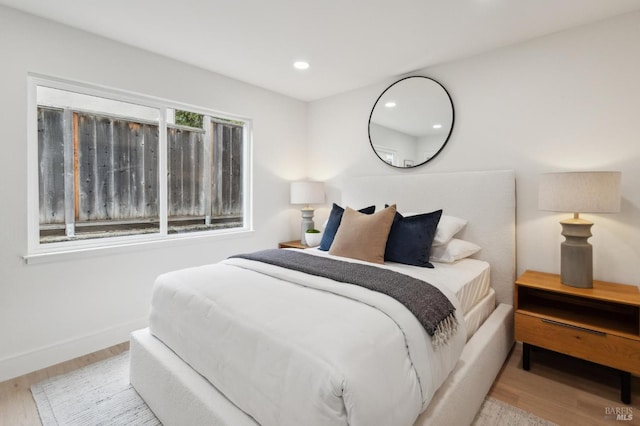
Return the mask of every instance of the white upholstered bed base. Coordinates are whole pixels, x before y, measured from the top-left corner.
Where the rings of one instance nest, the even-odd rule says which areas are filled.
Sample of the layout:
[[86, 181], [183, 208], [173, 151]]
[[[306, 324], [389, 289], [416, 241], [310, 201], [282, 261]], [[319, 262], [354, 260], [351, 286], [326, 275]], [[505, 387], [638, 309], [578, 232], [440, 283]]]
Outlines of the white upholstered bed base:
[[[133, 332], [131, 339], [131, 383], [164, 425], [257, 426], [255, 422], [227, 399], [203, 377], [195, 371], [146, 329]], [[502, 303], [490, 316], [465, 346], [459, 363], [436, 394], [429, 407], [416, 421], [415, 425], [461, 425], [470, 424], [483, 401], [513, 344], [513, 307]]]
[[[164, 425], [256, 426], [255, 421], [242, 412], [204, 378], [193, 370], [165, 345], [151, 334], [147, 328], [133, 333], [131, 340], [131, 383]], [[418, 419], [414, 425], [448, 425], [457, 426], [470, 424], [513, 345], [513, 310], [511, 305], [501, 304], [492, 314], [469, 341], [463, 350], [459, 363], [435, 395], [427, 410]]]
[[[480, 245], [484, 248], [478, 257], [491, 263], [491, 287], [495, 289], [498, 306], [467, 343], [455, 368], [435, 395], [426, 411], [419, 416], [415, 425], [463, 425], [471, 423], [513, 345], [513, 281], [515, 277], [515, 181], [513, 171], [415, 174], [358, 178], [349, 181], [343, 194], [343, 204], [359, 206], [361, 200], [369, 200], [375, 195], [375, 203], [398, 202], [400, 209], [407, 211], [427, 211], [442, 207], [446, 213], [468, 219], [469, 223], [463, 237]], [[146, 329], [133, 332], [131, 340], [131, 383], [165, 426], [180, 425], [200, 425], [229, 426], [256, 425], [255, 421], [230, 402], [221, 393]], [[425, 197], [414, 196], [422, 193]]]

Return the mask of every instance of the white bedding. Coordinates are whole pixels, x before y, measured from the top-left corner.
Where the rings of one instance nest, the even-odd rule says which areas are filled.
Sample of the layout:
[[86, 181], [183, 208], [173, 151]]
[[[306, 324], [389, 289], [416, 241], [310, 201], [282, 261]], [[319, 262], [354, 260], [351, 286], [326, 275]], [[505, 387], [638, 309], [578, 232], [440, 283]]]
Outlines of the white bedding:
[[460, 304], [452, 291], [433, 282], [455, 305], [460, 326], [446, 345], [434, 349], [427, 334], [412, 314], [398, 302], [384, 295], [352, 285], [336, 283], [330, 280], [243, 259], [230, 259], [218, 264], [177, 271], [160, 276], [155, 283], [150, 321], [151, 332], [207, 379], [240, 408], [262, 425], [367, 425], [378, 424], [411, 425], [428, 404], [433, 395], [455, 365], [466, 340], [466, 332]]
[[[433, 263], [434, 268], [427, 268], [388, 262], [383, 267], [412, 276], [432, 284], [437, 283], [452, 292], [460, 302], [460, 308], [465, 315], [481, 300], [486, 297], [490, 289], [490, 264], [484, 261], [470, 258], [465, 258], [452, 264], [440, 263]], [[330, 257], [350, 262], [365, 263], [354, 259], [342, 258], [330, 255], [326, 252], [315, 248], [304, 250], [310, 254], [326, 257]]]

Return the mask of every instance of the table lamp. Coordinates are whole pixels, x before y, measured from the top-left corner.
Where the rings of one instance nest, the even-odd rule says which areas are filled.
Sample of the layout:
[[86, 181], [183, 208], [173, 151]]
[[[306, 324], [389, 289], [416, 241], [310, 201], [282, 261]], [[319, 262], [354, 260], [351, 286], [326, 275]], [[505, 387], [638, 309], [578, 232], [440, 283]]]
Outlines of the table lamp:
[[305, 238], [306, 230], [314, 228], [313, 216], [314, 214], [314, 209], [309, 206], [312, 204], [319, 204], [324, 202], [324, 182], [298, 181], [300, 182], [291, 182], [290, 193], [290, 204], [303, 204], [304, 206], [301, 210], [302, 218], [300, 239], [302, 244], [307, 244]]
[[565, 172], [561, 173], [546, 173], [541, 175], [539, 189], [539, 210], [562, 212], [573, 212], [573, 218], [561, 220], [562, 231], [565, 241], [561, 243], [561, 282], [566, 285], [582, 288], [593, 288], [593, 271], [592, 246], [587, 240], [591, 235], [590, 228], [594, 223], [579, 217], [579, 213], [612, 213], [620, 211], [621, 189], [621, 172]]

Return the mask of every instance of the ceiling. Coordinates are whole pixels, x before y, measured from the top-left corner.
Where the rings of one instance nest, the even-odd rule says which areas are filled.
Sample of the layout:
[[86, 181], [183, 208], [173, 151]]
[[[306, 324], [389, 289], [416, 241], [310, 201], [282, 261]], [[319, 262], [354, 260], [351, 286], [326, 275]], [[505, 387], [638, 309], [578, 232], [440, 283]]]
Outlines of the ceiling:
[[[147, 50], [305, 101], [310, 101], [376, 83], [433, 65], [473, 55], [533, 38], [640, 9], [640, 0], [327, 0], [321, 1], [295, 0], [110, 0], [0, 0], [1, 4]], [[306, 71], [295, 70], [292, 65], [295, 60], [307, 60], [312, 66]]]

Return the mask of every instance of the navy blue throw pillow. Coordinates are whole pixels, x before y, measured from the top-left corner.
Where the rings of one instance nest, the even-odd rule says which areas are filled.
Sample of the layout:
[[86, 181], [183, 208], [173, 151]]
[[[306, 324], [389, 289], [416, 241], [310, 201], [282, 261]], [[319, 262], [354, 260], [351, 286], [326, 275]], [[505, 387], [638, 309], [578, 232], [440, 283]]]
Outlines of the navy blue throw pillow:
[[[320, 244], [319, 249], [325, 251], [329, 250], [334, 239], [342, 218], [345, 209], [334, 203], [333, 204]], [[375, 211], [375, 206], [371, 206], [358, 210], [358, 211], [365, 214], [373, 214]]]
[[429, 261], [429, 257], [433, 241], [435, 236], [438, 223], [442, 214], [442, 210], [438, 210], [434, 212], [404, 217], [400, 213], [396, 213], [388, 238], [385, 251], [385, 261], [388, 261], [424, 267], [433, 268], [433, 265]]

